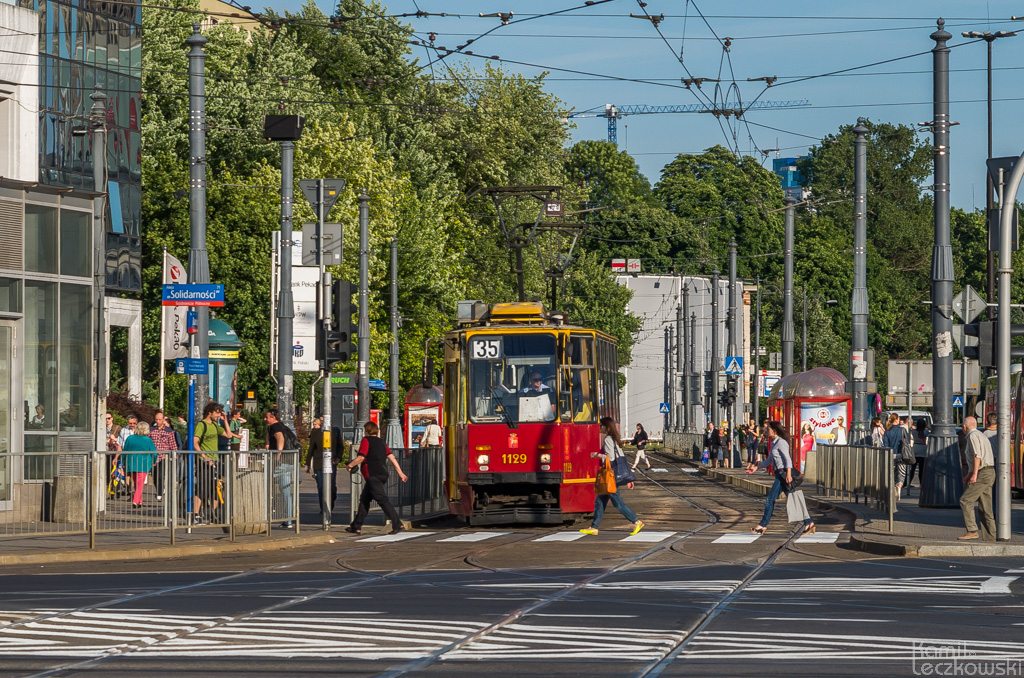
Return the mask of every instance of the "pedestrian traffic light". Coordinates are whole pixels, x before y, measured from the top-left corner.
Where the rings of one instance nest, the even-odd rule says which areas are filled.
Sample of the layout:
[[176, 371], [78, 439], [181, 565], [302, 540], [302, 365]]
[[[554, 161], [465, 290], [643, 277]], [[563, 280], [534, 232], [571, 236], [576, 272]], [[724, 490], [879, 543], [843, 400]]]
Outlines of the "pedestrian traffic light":
[[[964, 325], [965, 335], [978, 337], [978, 346], [965, 346], [962, 351], [964, 357], [978, 360], [980, 366], [984, 368], [993, 368], [997, 366], [998, 347], [997, 336], [998, 338], [997, 321], [986, 321]], [[1010, 360], [1024, 358], [1024, 346], [1011, 346], [1010, 351]], [[1010, 324], [1010, 338], [1024, 336], [1024, 325], [1018, 324]]]
[[331, 287], [331, 297], [328, 301], [327, 307], [331, 310], [331, 319], [332, 329], [325, 332], [321, 329], [322, 341], [318, 343], [318, 349], [322, 345], [318, 358], [326, 361], [329, 367], [332, 363], [347, 362], [353, 354], [353, 342], [356, 332], [356, 327], [352, 320], [352, 316], [357, 310], [357, 304], [352, 300], [353, 284], [346, 280], [335, 280]]

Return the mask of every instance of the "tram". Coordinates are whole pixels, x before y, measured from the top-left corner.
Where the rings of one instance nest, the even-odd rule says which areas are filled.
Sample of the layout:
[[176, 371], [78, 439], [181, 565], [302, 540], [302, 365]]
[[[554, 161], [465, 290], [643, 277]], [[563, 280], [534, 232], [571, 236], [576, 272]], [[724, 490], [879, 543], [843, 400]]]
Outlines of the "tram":
[[[1021, 416], [1024, 405], [1024, 376], [1019, 365], [1012, 365], [1010, 379], [1010, 399], [1011, 403], [1010, 412], [1011, 437], [1010, 446], [1011, 468], [1011, 487], [1019, 495], [1024, 493], [1024, 429], [1024, 423]], [[985, 420], [989, 413], [997, 412], [997, 399], [998, 377], [991, 377], [984, 380], [985, 405], [984, 409], [985, 415], [979, 423], [980, 427], [985, 428]]]
[[482, 302], [461, 302], [457, 329], [444, 335], [444, 417], [447, 474], [445, 488], [451, 513], [465, 518], [470, 526], [519, 523], [560, 524], [592, 511], [595, 497], [593, 486], [597, 465], [589, 454], [599, 449], [599, 419], [607, 415], [619, 422], [617, 349], [615, 339], [597, 330], [566, 324], [563, 316], [548, 313], [540, 303], [501, 303], [489, 308]]

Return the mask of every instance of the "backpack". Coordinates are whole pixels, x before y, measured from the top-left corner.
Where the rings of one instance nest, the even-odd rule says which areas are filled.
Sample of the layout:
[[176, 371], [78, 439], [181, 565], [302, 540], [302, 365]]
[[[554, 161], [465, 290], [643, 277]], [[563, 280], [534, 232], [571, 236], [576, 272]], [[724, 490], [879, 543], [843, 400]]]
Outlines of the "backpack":
[[293, 430], [282, 423], [283, 430], [284, 446], [284, 450], [301, 450], [301, 445], [299, 440]]
[[909, 431], [905, 427], [901, 438], [900, 455], [900, 459], [903, 463], [910, 464], [916, 463], [916, 458], [914, 452], [912, 439]]

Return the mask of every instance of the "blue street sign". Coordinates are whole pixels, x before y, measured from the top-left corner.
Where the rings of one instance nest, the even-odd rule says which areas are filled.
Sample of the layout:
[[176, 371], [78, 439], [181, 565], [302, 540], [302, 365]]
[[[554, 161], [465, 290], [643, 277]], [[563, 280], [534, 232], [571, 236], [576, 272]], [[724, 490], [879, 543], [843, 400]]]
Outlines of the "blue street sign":
[[381, 379], [368, 379], [369, 388], [372, 390], [387, 391], [387, 386], [386, 381]]
[[659, 413], [666, 414], [670, 413], [670, 403], [662, 402], [659, 406]]
[[953, 399], [952, 406], [955, 408], [963, 408], [964, 404], [963, 400], [961, 396], [954, 396]]
[[206, 374], [208, 371], [208, 360], [197, 358], [178, 358], [176, 362], [175, 372], [179, 374]]
[[725, 375], [741, 375], [743, 372], [743, 357], [739, 356], [727, 356], [725, 363]]
[[221, 284], [165, 284], [162, 288], [162, 306], [206, 306], [223, 307], [225, 302], [225, 287]]

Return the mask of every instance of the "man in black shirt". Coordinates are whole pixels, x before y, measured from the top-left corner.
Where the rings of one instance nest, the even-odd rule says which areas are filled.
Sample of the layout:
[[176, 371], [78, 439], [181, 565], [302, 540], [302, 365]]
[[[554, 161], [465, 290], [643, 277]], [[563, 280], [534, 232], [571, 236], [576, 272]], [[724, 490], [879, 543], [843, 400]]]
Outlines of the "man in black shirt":
[[331, 485], [331, 495], [329, 508], [323, 505], [323, 484], [324, 480], [323, 467], [323, 436], [322, 421], [319, 417], [313, 420], [313, 427], [310, 433], [309, 446], [305, 463], [307, 471], [313, 474], [317, 484], [317, 494], [320, 498], [322, 515], [325, 511], [333, 512], [337, 494], [337, 474], [334, 469], [340, 456], [341, 442], [342, 438], [340, 429], [333, 427], [331, 436], [332, 444], [329, 453], [328, 467], [333, 471], [328, 474]]
[[[279, 453], [274, 456], [273, 475], [281, 490], [285, 515], [291, 516], [292, 511], [292, 465]], [[288, 437], [286, 434], [289, 430], [284, 424], [279, 421], [279, 412], [275, 408], [266, 412], [264, 419], [268, 426], [267, 431], [267, 450], [286, 450]], [[280, 525], [286, 529], [294, 527], [292, 520], [287, 520]]]
[[353, 523], [344, 530], [354, 534], [360, 534], [362, 526], [368, 514], [371, 501], [376, 501], [390, 521], [392, 528], [389, 534], [398, 534], [403, 528], [402, 523], [387, 495], [388, 461], [394, 466], [402, 482], [408, 480], [390, 449], [378, 436], [379, 428], [377, 424], [371, 421], [363, 425], [365, 434], [356, 457], [346, 467], [351, 474], [361, 464], [364, 486], [359, 499], [359, 508]]

